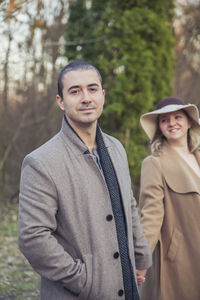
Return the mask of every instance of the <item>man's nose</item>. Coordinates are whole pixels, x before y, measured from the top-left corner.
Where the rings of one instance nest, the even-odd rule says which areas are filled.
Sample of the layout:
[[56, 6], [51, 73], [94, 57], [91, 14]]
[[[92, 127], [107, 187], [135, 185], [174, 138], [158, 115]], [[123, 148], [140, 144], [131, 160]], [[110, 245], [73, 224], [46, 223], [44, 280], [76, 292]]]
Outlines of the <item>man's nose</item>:
[[90, 103], [91, 102], [91, 98], [87, 90], [83, 90], [82, 95], [81, 101], [84, 103]]

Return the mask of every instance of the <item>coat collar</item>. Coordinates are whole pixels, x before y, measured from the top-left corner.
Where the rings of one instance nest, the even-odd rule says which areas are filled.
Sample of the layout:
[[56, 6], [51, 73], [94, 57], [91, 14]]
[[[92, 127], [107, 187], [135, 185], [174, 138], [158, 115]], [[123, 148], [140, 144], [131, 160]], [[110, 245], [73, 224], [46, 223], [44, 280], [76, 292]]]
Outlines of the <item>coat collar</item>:
[[[67, 121], [64, 115], [62, 122], [61, 130], [60, 133], [66, 145], [67, 144], [70, 142], [70, 143], [74, 145], [73, 150], [77, 155], [86, 154], [90, 154], [90, 153], [87, 146], [86, 145], [79, 136], [76, 132]], [[104, 138], [104, 134], [102, 131], [102, 133], [106, 147], [110, 147], [111, 146], [108, 140]]]
[[179, 154], [178, 152], [170, 147], [166, 142], [163, 146], [163, 152], [160, 157], [161, 165], [162, 170], [166, 181], [168, 186], [174, 191], [178, 193], [184, 193], [195, 192], [200, 194], [200, 178], [196, 173], [189, 165]]

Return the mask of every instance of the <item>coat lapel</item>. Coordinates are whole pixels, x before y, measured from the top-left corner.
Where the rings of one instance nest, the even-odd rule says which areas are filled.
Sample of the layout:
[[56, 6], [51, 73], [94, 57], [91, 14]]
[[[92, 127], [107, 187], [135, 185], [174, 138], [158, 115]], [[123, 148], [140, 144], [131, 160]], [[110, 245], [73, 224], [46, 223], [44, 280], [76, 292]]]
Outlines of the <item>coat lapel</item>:
[[123, 205], [125, 216], [127, 221], [128, 213], [128, 206], [129, 208], [128, 201], [129, 203], [131, 197], [130, 192], [130, 191], [127, 187], [131, 186], [131, 182], [127, 182], [127, 178], [130, 178], [125, 172], [127, 169], [125, 165], [125, 163], [120, 154], [119, 151], [115, 150], [117, 149], [117, 147], [113, 147], [113, 144], [105, 138], [104, 139], [105, 143], [112, 161], [116, 174], [118, 181], [119, 186], [121, 194], [121, 197]]
[[194, 192], [200, 194], [200, 178], [184, 159], [179, 155], [176, 151], [166, 144], [165, 144], [163, 148], [163, 152], [161, 156], [161, 165], [164, 176], [168, 186], [174, 191], [178, 193], [187, 193]]

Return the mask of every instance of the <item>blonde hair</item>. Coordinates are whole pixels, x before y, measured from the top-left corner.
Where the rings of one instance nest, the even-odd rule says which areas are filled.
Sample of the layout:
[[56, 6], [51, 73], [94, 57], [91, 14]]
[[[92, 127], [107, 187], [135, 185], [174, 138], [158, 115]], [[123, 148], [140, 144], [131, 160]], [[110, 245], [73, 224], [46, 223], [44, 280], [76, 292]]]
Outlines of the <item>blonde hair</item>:
[[[188, 129], [188, 144], [189, 150], [192, 154], [193, 153], [200, 155], [200, 126], [198, 125], [189, 117], [187, 113], [183, 110], [186, 115], [188, 118], [188, 119], [192, 121], [192, 125], [191, 128]], [[152, 155], [156, 156], [160, 156], [161, 152], [162, 154], [162, 149], [164, 141], [166, 141], [166, 139], [161, 132], [159, 128], [159, 121], [157, 117], [157, 127], [155, 135], [151, 142], [151, 151]]]

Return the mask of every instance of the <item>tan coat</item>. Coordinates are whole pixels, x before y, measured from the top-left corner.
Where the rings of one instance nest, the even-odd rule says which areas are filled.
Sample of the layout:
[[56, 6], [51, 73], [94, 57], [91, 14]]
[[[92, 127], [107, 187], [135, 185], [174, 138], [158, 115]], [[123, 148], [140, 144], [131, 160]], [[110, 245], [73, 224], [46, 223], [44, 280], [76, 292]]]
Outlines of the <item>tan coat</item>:
[[141, 177], [141, 184], [140, 207], [142, 213], [142, 217], [141, 221], [145, 236], [146, 236], [153, 254], [153, 265], [149, 270], [146, 277], [146, 281], [142, 289], [142, 295], [141, 300], [200, 300], [200, 197], [200, 178], [180, 155], [166, 144], [164, 147], [163, 152], [160, 157], [150, 156], [143, 161]]
[[[103, 176], [92, 156], [88, 151], [87, 147], [67, 125], [63, 120], [62, 129], [57, 135], [45, 144], [27, 156], [23, 162], [20, 191], [19, 220], [19, 247], [34, 268], [42, 276], [41, 287], [41, 300], [70, 300], [74, 299], [89, 300], [115, 300], [119, 298], [119, 290], [124, 290], [120, 257], [112, 255], [119, 251], [116, 230], [109, 193]], [[104, 139], [115, 168], [121, 191], [127, 229], [130, 258], [134, 269], [136, 264], [136, 268], [140, 269], [147, 268], [151, 265], [151, 253], [141, 228], [136, 207], [136, 202], [132, 194], [128, 165], [125, 151], [119, 141], [103, 133]], [[123, 294], [119, 299], [125, 299]]]

